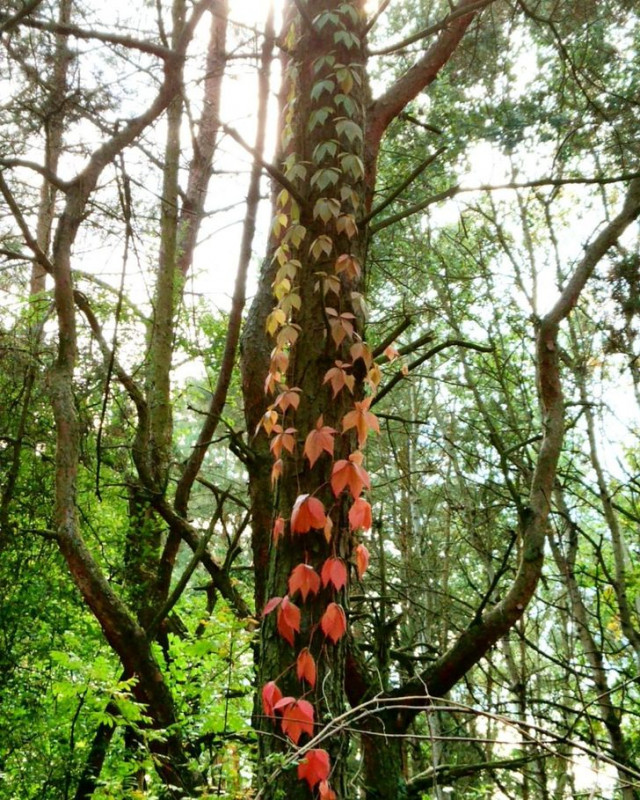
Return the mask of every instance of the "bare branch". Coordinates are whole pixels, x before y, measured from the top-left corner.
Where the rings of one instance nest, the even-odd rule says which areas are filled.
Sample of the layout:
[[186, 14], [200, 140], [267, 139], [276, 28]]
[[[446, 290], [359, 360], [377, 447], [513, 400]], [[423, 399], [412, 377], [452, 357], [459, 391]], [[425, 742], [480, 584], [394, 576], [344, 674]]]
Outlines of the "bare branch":
[[0, 158], [0, 167], [9, 168], [9, 169], [23, 167], [34, 171], [38, 173], [54, 186], [64, 192], [69, 188], [69, 182], [63, 180], [57, 175], [47, 168], [39, 163], [28, 160], [13, 158], [12, 159]]
[[11, 31], [23, 18], [27, 16], [41, 4], [44, 0], [30, 0], [12, 16], [7, 14], [0, 14], [0, 20], [4, 17], [7, 19], [0, 25], [0, 33]]
[[[479, 352], [492, 352], [492, 347], [478, 344], [459, 339], [451, 339], [440, 343], [406, 366], [409, 373], [414, 370], [446, 348], [456, 346], [475, 350]], [[405, 373], [400, 369], [377, 393], [374, 397], [371, 406], [377, 403], [387, 394], [401, 381], [406, 377]], [[432, 333], [426, 335], [432, 338]]]
[[[489, 192], [501, 190], [516, 190], [529, 188], [558, 187], [573, 185], [609, 185], [615, 183], [631, 181], [640, 177], [640, 172], [633, 172], [610, 177], [599, 177], [553, 178], [549, 177], [521, 182], [511, 182], [493, 185], [485, 184], [469, 187], [453, 186], [418, 203], [413, 204], [402, 211], [385, 218], [378, 223], [370, 226], [369, 233], [374, 234], [439, 202], [456, 197], [457, 195], [476, 192]], [[374, 216], [373, 211], [369, 216]]]
[[11, 211], [21, 231], [27, 245], [33, 252], [36, 260], [48, 273], [53, 274], [53, 266], [45, 253], [40, 247], [36, 239], [30, 230], [21, 210], [4, 178], [0, 170], [0, 191]]
[[477, 1], [454, 10], [442, 20], [394, 44], [382, 49], [369, 51], [369, 55], [376, 56], [390, 54], [399, 51], [420, 40], [446, 29], [453, 21], [464, 15], [482, 10], [486, 6], [493, 2], [493, 0], [475, 0]]
[[137, 50], [164, 59], [171, 59], [174, 54], [172, 50], [163, 46], [137, 39], [133, 37], [114, 34], [102, 31], [87, 30], [71, 24], [63, 24], [22, 16], [18, 21], [6, 14], [0, 12], [0, 30], [5, 30], [8, 26], [15, 27], [18, 23], [26, 27], [61, 35], [70, 36], [84, 40], [96, 40]]

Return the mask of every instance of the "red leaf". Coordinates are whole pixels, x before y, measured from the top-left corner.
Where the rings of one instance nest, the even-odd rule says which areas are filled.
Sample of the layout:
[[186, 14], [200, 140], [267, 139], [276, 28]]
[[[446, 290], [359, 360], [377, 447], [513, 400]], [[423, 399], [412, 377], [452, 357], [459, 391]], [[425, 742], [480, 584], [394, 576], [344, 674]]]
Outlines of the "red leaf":
[[330, 787], [328, 782], [325, 780], [320, 782], [319, 789], [319, 796], [320, 800], [337, 800], [337, 797], [334, 791]]
[[293, 646], [294, 642], [295, 633], [300, 631], [300, 609], [285, 596], [278, 610], [277, 623], [277, 627], [280, 634], [289, 644]]
[[304, 454], [309, 460], [311, 468], [324, 450], [333, 457], [334, 447], [334, 437], [336, 430], [323, 424], [323, 418], [321, 414], [316, 425], [316, 429], [311, 431], [305, 441]]
[[370, 489], [370, 479], [368, 474], [362, 466], [362, 455], [358, 450], [349, 456], [349, 460], [340, 460], [334, 464], [332, 471], [331, 482], [332, 489], [336, 497], [347, 487], [348, 487], [354, 499], [358, 498], [362, 492], [363, 488]]
[[356, 530], [360, 527], [368, 531], [372, 526], [372, 513], [370, 504], [364, 499], [360, 497], [356, 499], [349, 511], [348, 516], [351, 530]]
[[323, 529], [326, 521], [325, 511], [321, 501], [307, 494], [304, 494], [297, 497], [292, 510], [291, 523], [291, 529], [293, 533], [307, 533], [311, 528], [318, 529]]
[[274, 544], [278, 544], [277, 543], [280, 537], [284, 534], [285, 526], [285, 522], [283, 518], [279, 515], [274, 522], [272, 535]]
[[346, 619], [344, 611], [341, 606], [335, 603], [330, 603], [321, 619], [321, 626], [323, 633], [335, 643], [343, 636], [346, 631]]
[[343, 432], [355, 427], [356, 428], [358, 439], [358, 444], [361, 448], [366, 441], [369, 429], [380, 433], [378, 418], [369, 409], [372, 397], [369, 397], [360, 402], [355, 401], [355, 409], [347, 413], [343, 418]]
[[302, 700], [298, 700], [284, 708], [282, 720], [281, 724], [283, 732], [290, 737], [293, 742], [297, 745], [303, 732], [313, 737], [314, 729], [314, 708], [308, 701]]
[[361, 270], [360, 264], [356, 258], [347, 254], [343, 254], [338, 257], [334, 266], [336, 274], [339, 274], [344, 271], [351, 278], [355, 278], [359, 277]]
[[304, 760], [298, 764], [298, 779], [307, 781], [311, 790], [319, 783], [327, 779], [330, 772], [330, 762], [328, 753], [322, 749], [315, 749], [307, 752]]
[[288, 581], [289, 593], [292, 597], [299, 589], [304, 603], [309, 593], [317, 594], [321, 586], [320, 578], [316, 572], [311, 566], [304, 564], [298, 564], [292, 571]]
[[282, 601], [282, 597], [273, 597], [267, 601], [263, 610], [262, 615], [263, 617], [267, 615], [273, 611]]
[[282, 694], [279, 688], [274, 681], [270, 681], [262, 688], [262, 698], [264, 713], [270, 717], [275, 717], [274, 706], [278, 701], [282, 699]]
[[298, 656], [296, 664], [297, 668], [297, 676], [300, 681], [305, 680], [312, 687], [314, 687], [316, 682], [316, 666], [315, 661], [308, 648], [304, 648]]
[[339, 590], [346, 585], [347, 579], [347, 571], [344, 562], [338, 558], [330, 558], [325, 561], [321, 571], [322, 581], [325, 587], [332, 583], [336, 590]]
[[274, 704], [273, 708], [277, 711], [282, 711], [288, 707], [288, 706], [293, 705], [296, 701], [295, 697], [290, 696], [282, 697], [282, 698]]
[[356, 562], [358, 576], [361, 580], [368, 567], [370, 556], [365, 544], [359, 544], [356, 550]]

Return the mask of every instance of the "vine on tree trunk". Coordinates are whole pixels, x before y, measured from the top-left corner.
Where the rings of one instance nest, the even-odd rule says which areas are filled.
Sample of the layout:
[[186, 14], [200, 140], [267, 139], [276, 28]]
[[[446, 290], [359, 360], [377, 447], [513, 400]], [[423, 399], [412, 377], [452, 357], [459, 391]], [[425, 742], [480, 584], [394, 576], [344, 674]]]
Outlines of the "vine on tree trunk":
[[[361, 580], [370, 557], [359, 535], [371, 528], [371, 506], [362, 494], [372, 488], [362, 453], [370, 431], [380, 432], [378, 420], [369, 407], [381, 376], [363, 336], [362, 263], [365, 245], [358, 219], [364, 216], [364, 75], [363, 40], [355, 31], [364, 31], [361, 2], [321, 2], [308, 5], [318, 12], [307, 20], [294, 17], [283, 41], [292, 55], [285, 80], [288, 90], [282, 137], [286, 178], [299, 194], [283, 189], [277, 197], [272, 232], [275, 240], [273, 293], [277, 304], [266, 319], [266, 330], [275, 339], [264, 391], [272, 399], [258, 426], [270, 437], [273, 486], [280, 494], [273, 526], [272, 547], [294, 559], [285, 585], [264, 606], [265, 625], [275, 616], [277, 634], [294, 648], [289, 666], [262, 687], [263, 713], [296, 745], [314, 734], [321, 694], [318, 676], [330, 669], [335, 649], [347, 633], [347, 597], [353, 573]], [[309, 749], [298, 764], [298, 776], [324, 800], [336, 799], [330, 780], [335, 764], [325, 749]], [[284, 696], [279, 685], [295, 670], [300, 692]], [[307, 120], [304, 132], [296, 126], [299, 118]]]

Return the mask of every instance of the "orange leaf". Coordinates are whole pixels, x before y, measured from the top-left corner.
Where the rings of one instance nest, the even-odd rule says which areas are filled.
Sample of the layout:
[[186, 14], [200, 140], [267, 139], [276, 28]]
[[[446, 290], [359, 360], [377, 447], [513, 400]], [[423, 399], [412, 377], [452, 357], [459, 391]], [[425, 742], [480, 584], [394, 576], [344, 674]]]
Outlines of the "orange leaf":
[[326, 521], [326, 516], [322, 502], [306, 493], [297, 497], [292, 510], [291, 523], [291, 529], [293, 533], [307, 533], [311, 528], [318, 529], [323, 529]]
[[336, 497], [347, 487], [348, 487], [354, 499], [358, 498], [362, 492], [363, 488], [370, 489], [370, 479], [367, 472], [361, 465], [361, 454], [357, 452], [350, 455], [348, 460], [340, 460], [334, 464], [332, 471], [331, 482], [332, 489]]
[[360, 264], [356, 258], [347, 254], [343, 254], [337, 258], [334, 266], [336, 274], [339, 274], [345, 271], [350, 278], [355, 278], [359, 277], [361, 270]]
[[390, 362], [399, 357], [399, 353], [396, 347], [392, 345], [390, 345], [384, 350], [384, 354]]
[[323, 531], [325, 540], [328, 544], [331, 542], [333, 525], [331, 518], [327, 516], [325, 524]]
[[355, 427], [357, 431], [359, 447], [362, 447], [366, 441], [369, 429], [380, 433], [378, 418], [369, 409], [372, 397], [369, 397], [364, 400], [359, 402], [355, 401], [355, 409], [344, 415], [343, 422], [343, 432]]
[[282, 694], [279, 688], [274, 681], [270, 681], [262, 688], [262, 698], [264, 713], [268, 716], [275, 717], [274, 708], [275, 704], [282, 699]]
[[256, 436], [262, 426], [268, 435], [270, 435], [272, 430], [278, 419], [278, 413], [273, 409], [269, 409], [263, 416], [257, 426], [256, 431]]
[[335, 793], [330, 787], [328, 782], [325, 780], [320, 782], [319, 789], [319, 796], [320, 800], [337, 800], [337, 797]]
[[345, 633], [347, 628], [345, 613], [341, 606], [336, 603], [330, 603], [321, 619], [321, 628], [324, 634], [333, 641], [334, 645]]
[[321, 571], [321, 575], [324, 586], [327, 586], [331, 583], [338, 591], [347, 584], [347, 571], [344, 562], [338, 558], [330, 558], [325, 561]]
[[368, 550], [364, 544], [359, 544], [356, 550], [356, 563], [358, 576], [360, 580], [368, 567], [370, 557]]
[[323, 383], [330, 382], [333, 390], [333, 399], [346, 386], [352, 394], [355, 384], [355, 377], [348, 374], [345, 370], [351, 367], [351, 364], [346, 363], [339, 361], [335, 361], [335, 366], [327, 371], [324, 378]]
[[365, 379], [366, 383], [368, 383], [371, 388], [373, 392], [376, 392], [380, 383], [382, 379], [382, 372], [377, 364], [373, 364], [368, 373]]
[[322, 749], [316, 749], [307, 751], [305, 758], [298, 765], [298, 778], [301, 780], [306, 780], [311, 790], [315, 786], [328, 778], [330, 771], [330, 761], [328, 753]]
[[326, 309], [329, 324], [331, 329], [331, 334], [336, 346], [339, 347], [345, 337], [352, 338], [354, 330], [354, 325], [355, 315], [350, 312], [345, 312], [341, 314], [337, 315], [334, 309]]
[[272, 535], [274, 544], [278, 544], [277, 543], [280, 537], [284, 534], [285, 528], [285, 520], [279, 515], [274, 522]]
[[294, 388], [292, 389], [288, 389], [280, 393], [276, 399], [273, 405], [280, 407], [283, 413], [283, 415], [290, 406], [296, 411], [300, 402], [300, 388]]
[[271, 351], [270, 367], [269, 368], [271, 373], [286, 373], [289, 362], [289, 356], [285, 351], [277, 347]]
[[372, 527], [372, 513], [370, 504], [363, 498], [359, 497], [353, 504], [349, 511], [348, 516], [351, 530], [355, 530], [361, 528], [368, 530]]
[[311, 468], [324, 450], [333, 457], [334, 447], [334, 436], [336, 432], [333, 428], [323, 425], [323, 418], [321, 414], [316, 425], [316, 429], [311, 431], [306, 438], [304, 450], [304, 454], [309, 460]]
[[373, 356], [369, 347], [365, 342], [360, 341], [355, 343], [354, 343], [350, 349], [350, 355], [353, 362], [361, 358], [368, 370], [371, 366], [373, 361]]
[[302, 700], [291, 702], [285, 704], [285, 700], [291, 701], [293, 698], [284, 698], [280, 702], [275, 704], [274, 708], [279, 711], [279, 707], [283, 709], [283, 715], [281, 724], [283, 732], [291, 738], [293, 742], [297, 745], [303, 732], [313, 737], [314, 708], [308, 701]]
[[280, 635], [293, 647], [295, 635], [300, 629], [300, 609], [285, 596], [282, 601], [278, 609], [277, 622], [277, 627]]
[[308, 648], [304, 648], [298, 656], [296, 664], [297, 668], [297, 676], [300, 681], [304, 680], [312, 687], [314, 687], [316, 682], [316, 666], [315, 661]]
[[273, 488], [282, 475], [284, 465], [282, 459], [279, 458], [275, 461], [271, 471], [271, 482]]
[[280, 458], [281, 454], [283, 448], [292, 454], [295, 447], [295, 437], [296, 429], [291, 427], [285, 430], [284, 431], [280, 425], [274, 425], [273, 430], [276, 434], [270, 442], [270, 448], [276, 459]]
[[269, 394], [275, 392], [281, 379], [281, 374], [276, 372], [276, 373], [269, 372], [266, 377], [264, 386], [264, 390], [265, 394]]
[[299, 589], [304, 603], [309, 593], [317, 594], [320, 588], [320, 578], [315, 570], [310, 566], [306, 564], [300, 564], [292, 570], [288, 583], [290, 596], [293, 596]]

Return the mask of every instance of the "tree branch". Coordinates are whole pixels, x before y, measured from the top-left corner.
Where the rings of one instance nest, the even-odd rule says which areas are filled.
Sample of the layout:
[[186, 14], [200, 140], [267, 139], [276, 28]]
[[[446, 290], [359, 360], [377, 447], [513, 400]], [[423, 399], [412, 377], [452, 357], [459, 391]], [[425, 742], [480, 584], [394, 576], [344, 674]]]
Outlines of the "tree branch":
[[448, 23], [446, 19], [440, 24], [447, 24], [436, 41], [427, 49], [422, 57], [406, 72], [401, 76], [378, 98], [370, 106], [368, 118], [367, 142], [371, 146], [377, 148], [384, 132], [390, 123], [417, 95], [434, 81], [442, 68], [449, 60], [473, 20], [480, 10], [495, 0], [462, 0], [449, 16], [456, 15]]
[[[171, 59], [174, 54], [170, 48], [165, 47], [131, 37], [100, 31], [85, 30], [75, 25], [56, 23], [27, 17], [22, 13], [13, 17], [0, 11], [0, 31], [20, 24], [26, 27], [61, 35], [70, 36], [84, 40], [96, 40], [106, 43], [124, 46], [131, 49], [135, 49], [163, 59]], [[41, 0], [31, 4], [34, 8]]]
[[546, 528], [564, 434], [564, 404], [560, 374], [560, 357], [557, 339], [560, 323], [568, 317], [588, 279], [600, 260], [631, 223], [640, 216], [640, 179], [636, 178], [630, 184], [622, 210], [603, 230], [587, 249], [555, 305], [539, 324], [536, 346], [536, 364], [539, 394], [543, 419], [543, 436], [533, 474], [529, 496], [529, 505], [521, 515], [520, 523], [522, 532], [521, 560], [513, 583], [503, 600], [489, 610], [479, 623], [470, 625], [447, 652], [419, 676], [398, 689], [392, 696], [422, 695], [423, 701], [415, 701], [414, 706], [398, 716], [397, 729], [404, 731], [416, 715], [432, 697], [445, 695], [520, 618], [535, 592], [541, 575]]
[[[492, 352], [492, 347], [478, 344], [459, 339], [449, 339], [433, 347], [426, 353], [407, 365], [409, 373], [414, 370], [443, 350], [448, 347], [455, 346], [467, 348], [475, 350], [479, 352]], [[372, 401], [371, 406], [377, 403], [387, 394], [401, 381], [407, 376], [401, 369], [377, 392]]]
[[175, 502], [178, 513], [186, 517], [190, 492], [201, 466], [223, 410], [232, 376], [241, 329], [242, 315], [246, 299], [246, 283], [256, 226], [257, 213], [260, 196], [260, 182], [266, 134], [270, 67], [272, 55], [273, 14], [271, 10], [266, 28], [266, 34], [262, 51], [257, 115], [258, 121], [253, 163], [247, 197], [247, 204], [236, 277], [223, 354], [215, 389], [210, 402], [207, 416], [178, 483]]
[[32, 170], [38, 173], [59, 190], [66, 192], [69, 186], [69, 182], [63, 180], [56, 174], [46, 167], [36, 162], [28, 160], [16, 158], [0, 158], [0, 166], [8, 169], [21, 167]]
[[464, 7], [460, 7], [452, 12], [439, 22], [432, 25], [396, 43], [381, 49], [370, 51], [368, 55], [375, 56], [386, 55], [399, 51], [416, 42], [443, 30], [458, 18], [467, 14], [482, 10], [485, 6], [489, 5], [494, 0], [477, 0]]
[[386, 198], [373, 208], [370, 213], [359, 223], [364, 226], [374, 217], [380, 213], [387, 207], [421, 174], [447, 149], [445, 147], [441, 147], [434, 153], [429, 156], [411, 172], [409, 176]]
[[[568, 178], [554, 178], [548, 177], [520, 182], [513, 181], [501, 184], [482, 184], [470, 187], [463, 187], [457, 184], [418, 203], [412, 204], [400, 212], [385, 218], [378, 223], [370, 226], [369, 231], [372, 235], [412, 215], [424, 210], [434, 204], [455, 197], [460, 194], [476, 192], [489, 192], [501, 190], [517, 190], [530, 188], [553, 187], [560, 187], [574, 185], [609, 185], [614, 183], [627, 182], [640, 177], [640, 172], [632, 172], [610, 177], [600, 177], [596, 176]], [[370, 218], [374, 216], [373, 211], [368, 217]]]

